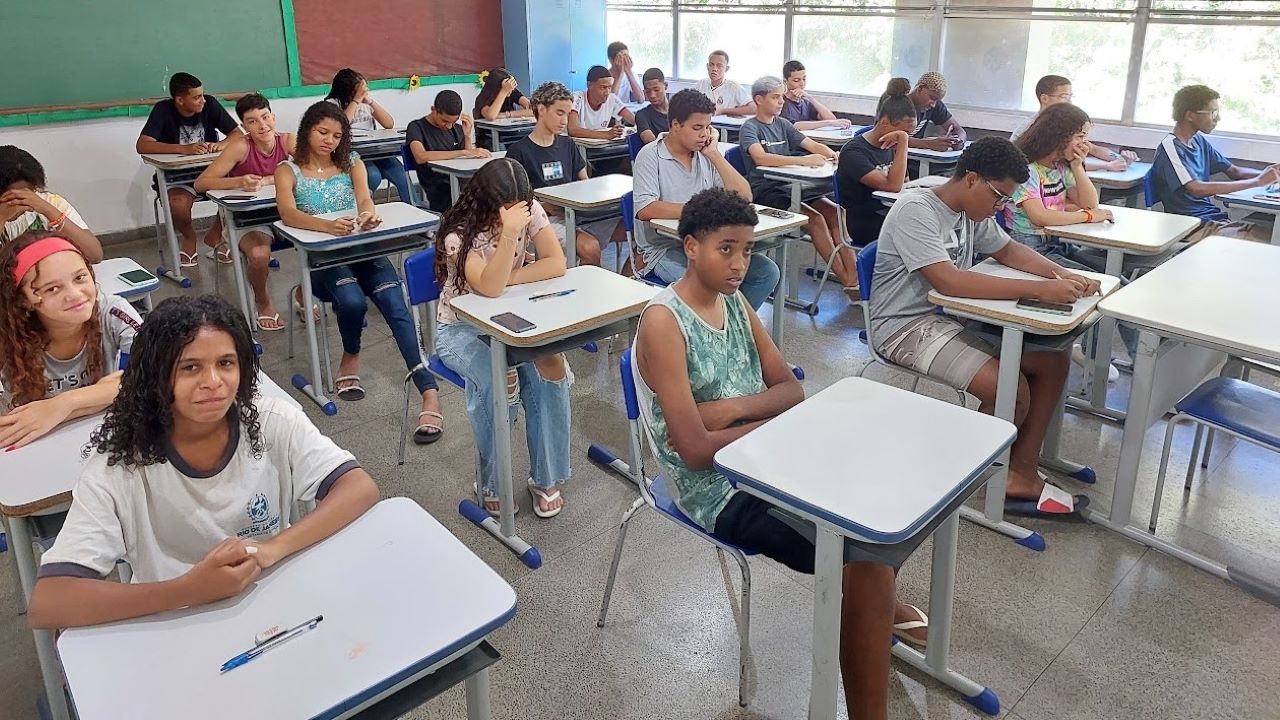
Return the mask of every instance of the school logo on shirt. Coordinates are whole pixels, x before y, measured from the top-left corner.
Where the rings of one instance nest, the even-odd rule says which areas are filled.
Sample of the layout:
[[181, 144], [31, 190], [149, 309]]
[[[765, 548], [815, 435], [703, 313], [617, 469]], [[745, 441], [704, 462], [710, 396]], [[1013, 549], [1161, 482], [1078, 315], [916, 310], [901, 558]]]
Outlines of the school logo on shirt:
[[281, 516], [277, 513], [273, 513], [269, 499], [263, 492], [252, 495], [246, 506], [246, 512], [250, 521], [249, 525], [241, 529], [236, 533], [237, 537], [242, 539], [276, 535], [281, 529]]
[[564, 175], [562, 163], [558, 160], [553, 162], [543, 163], [541, 166], [544, 181], [550, 181], [563, 179]]
[[251, 498], [246, 508], [251, 521], [258, 523], [266, 520], [270, 512], [269, 502], [265, 494], [258, 493]]

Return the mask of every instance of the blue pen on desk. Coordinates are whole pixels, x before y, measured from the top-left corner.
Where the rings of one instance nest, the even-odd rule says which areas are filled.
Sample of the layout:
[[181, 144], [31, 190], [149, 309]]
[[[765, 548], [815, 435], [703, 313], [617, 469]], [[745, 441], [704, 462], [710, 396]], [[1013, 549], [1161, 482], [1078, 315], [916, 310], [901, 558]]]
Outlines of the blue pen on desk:
[[251, 649], [226, 661], [220, 668], [220, 673], [225, 673], [250, 661], [268, 650], [278, 646], [289, 640], [317, 627], [323, 619], [323, 615], [319, 615], [313, 618], [286, 630], [270, 638]]
[[567, 289], [559, 291], [540, 294], [530, 296], [529, 300], [536, 301], [550, 298], [563, 297], [575, 292], [575, 289]]

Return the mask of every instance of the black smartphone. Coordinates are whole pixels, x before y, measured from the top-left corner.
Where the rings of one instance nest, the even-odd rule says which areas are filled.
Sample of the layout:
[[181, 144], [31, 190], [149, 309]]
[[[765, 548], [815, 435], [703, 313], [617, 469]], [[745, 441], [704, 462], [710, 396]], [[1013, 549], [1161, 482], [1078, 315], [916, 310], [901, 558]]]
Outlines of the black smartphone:
[[535, 328], [536, 325], [524, 318], [513, 313], [508, 312], [492, 316], [490, 320], [513, 333], [522, 333]]
[[144, 269], [136, 269], [120, 274], [119, 278], [130, 285], [135, 286], [146, 284], [156, 280], [156, 276]]
[[791, 219], [792, 215], [791, 213], [774, 208], [769, 208], [767, 207], [759, 209], [759, 213], [771, 217], [778, 219]]
[[1069, 303], [1060, 303], [1037, 300], [1029, 298], [1022, 298], [1017, 301], [1017, 307], [1030, 310], [1063, 315], [1070, 315], [1073, 310], [1073, 304]]
[[252, 194], [236, 194], [234, 195], [224, 195], [221, 199], [229, 201], [245, 201], [257, 199], [257, 196]]

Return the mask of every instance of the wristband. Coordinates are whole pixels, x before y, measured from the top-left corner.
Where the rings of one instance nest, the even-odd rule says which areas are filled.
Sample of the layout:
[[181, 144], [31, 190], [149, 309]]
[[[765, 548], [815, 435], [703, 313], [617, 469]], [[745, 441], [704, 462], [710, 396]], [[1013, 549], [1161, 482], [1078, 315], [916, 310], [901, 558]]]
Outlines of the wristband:
[[1086, 223], [1092, 223], [1095, 221], [1095, 217], [1090, 209], [1086, 209], [1081, 210], [1085, 213], [1086, 217]]
[[56, 230], [61, 228], [62, 224], [66, 221], [67, 217], [67, 213], [65, 211], [55, 219], [50, 221], [49, 224], [50, 229]]

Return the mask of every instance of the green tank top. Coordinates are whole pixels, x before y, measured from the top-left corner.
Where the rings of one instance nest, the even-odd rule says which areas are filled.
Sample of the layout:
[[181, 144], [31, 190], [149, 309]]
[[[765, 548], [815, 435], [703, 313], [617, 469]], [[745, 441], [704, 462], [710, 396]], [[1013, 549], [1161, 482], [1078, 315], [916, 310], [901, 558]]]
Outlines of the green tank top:
[[[645, 308], [662, 305], [672, 312], [684, 337], [686, 348], [686, 363], [693, 399], [698, 403], [761, 393], [764, 387], [759, 355], [755, 346], [748, 313], [752, 312], [741, 293], [718, 298], [724, 307], [724, 329], [717, 329], [710, 326], [669, 287], [660, 292]], [[716, 518], [734, 493], [727, 479], [716, 470], [690, 470], [670, 444], [667, 424], [656, 396], [643, 380], [638, 363], [632, 363], [632, 369], [642, 421], [677, 504], [690, 519], [709, 531], [714, 530]]]

